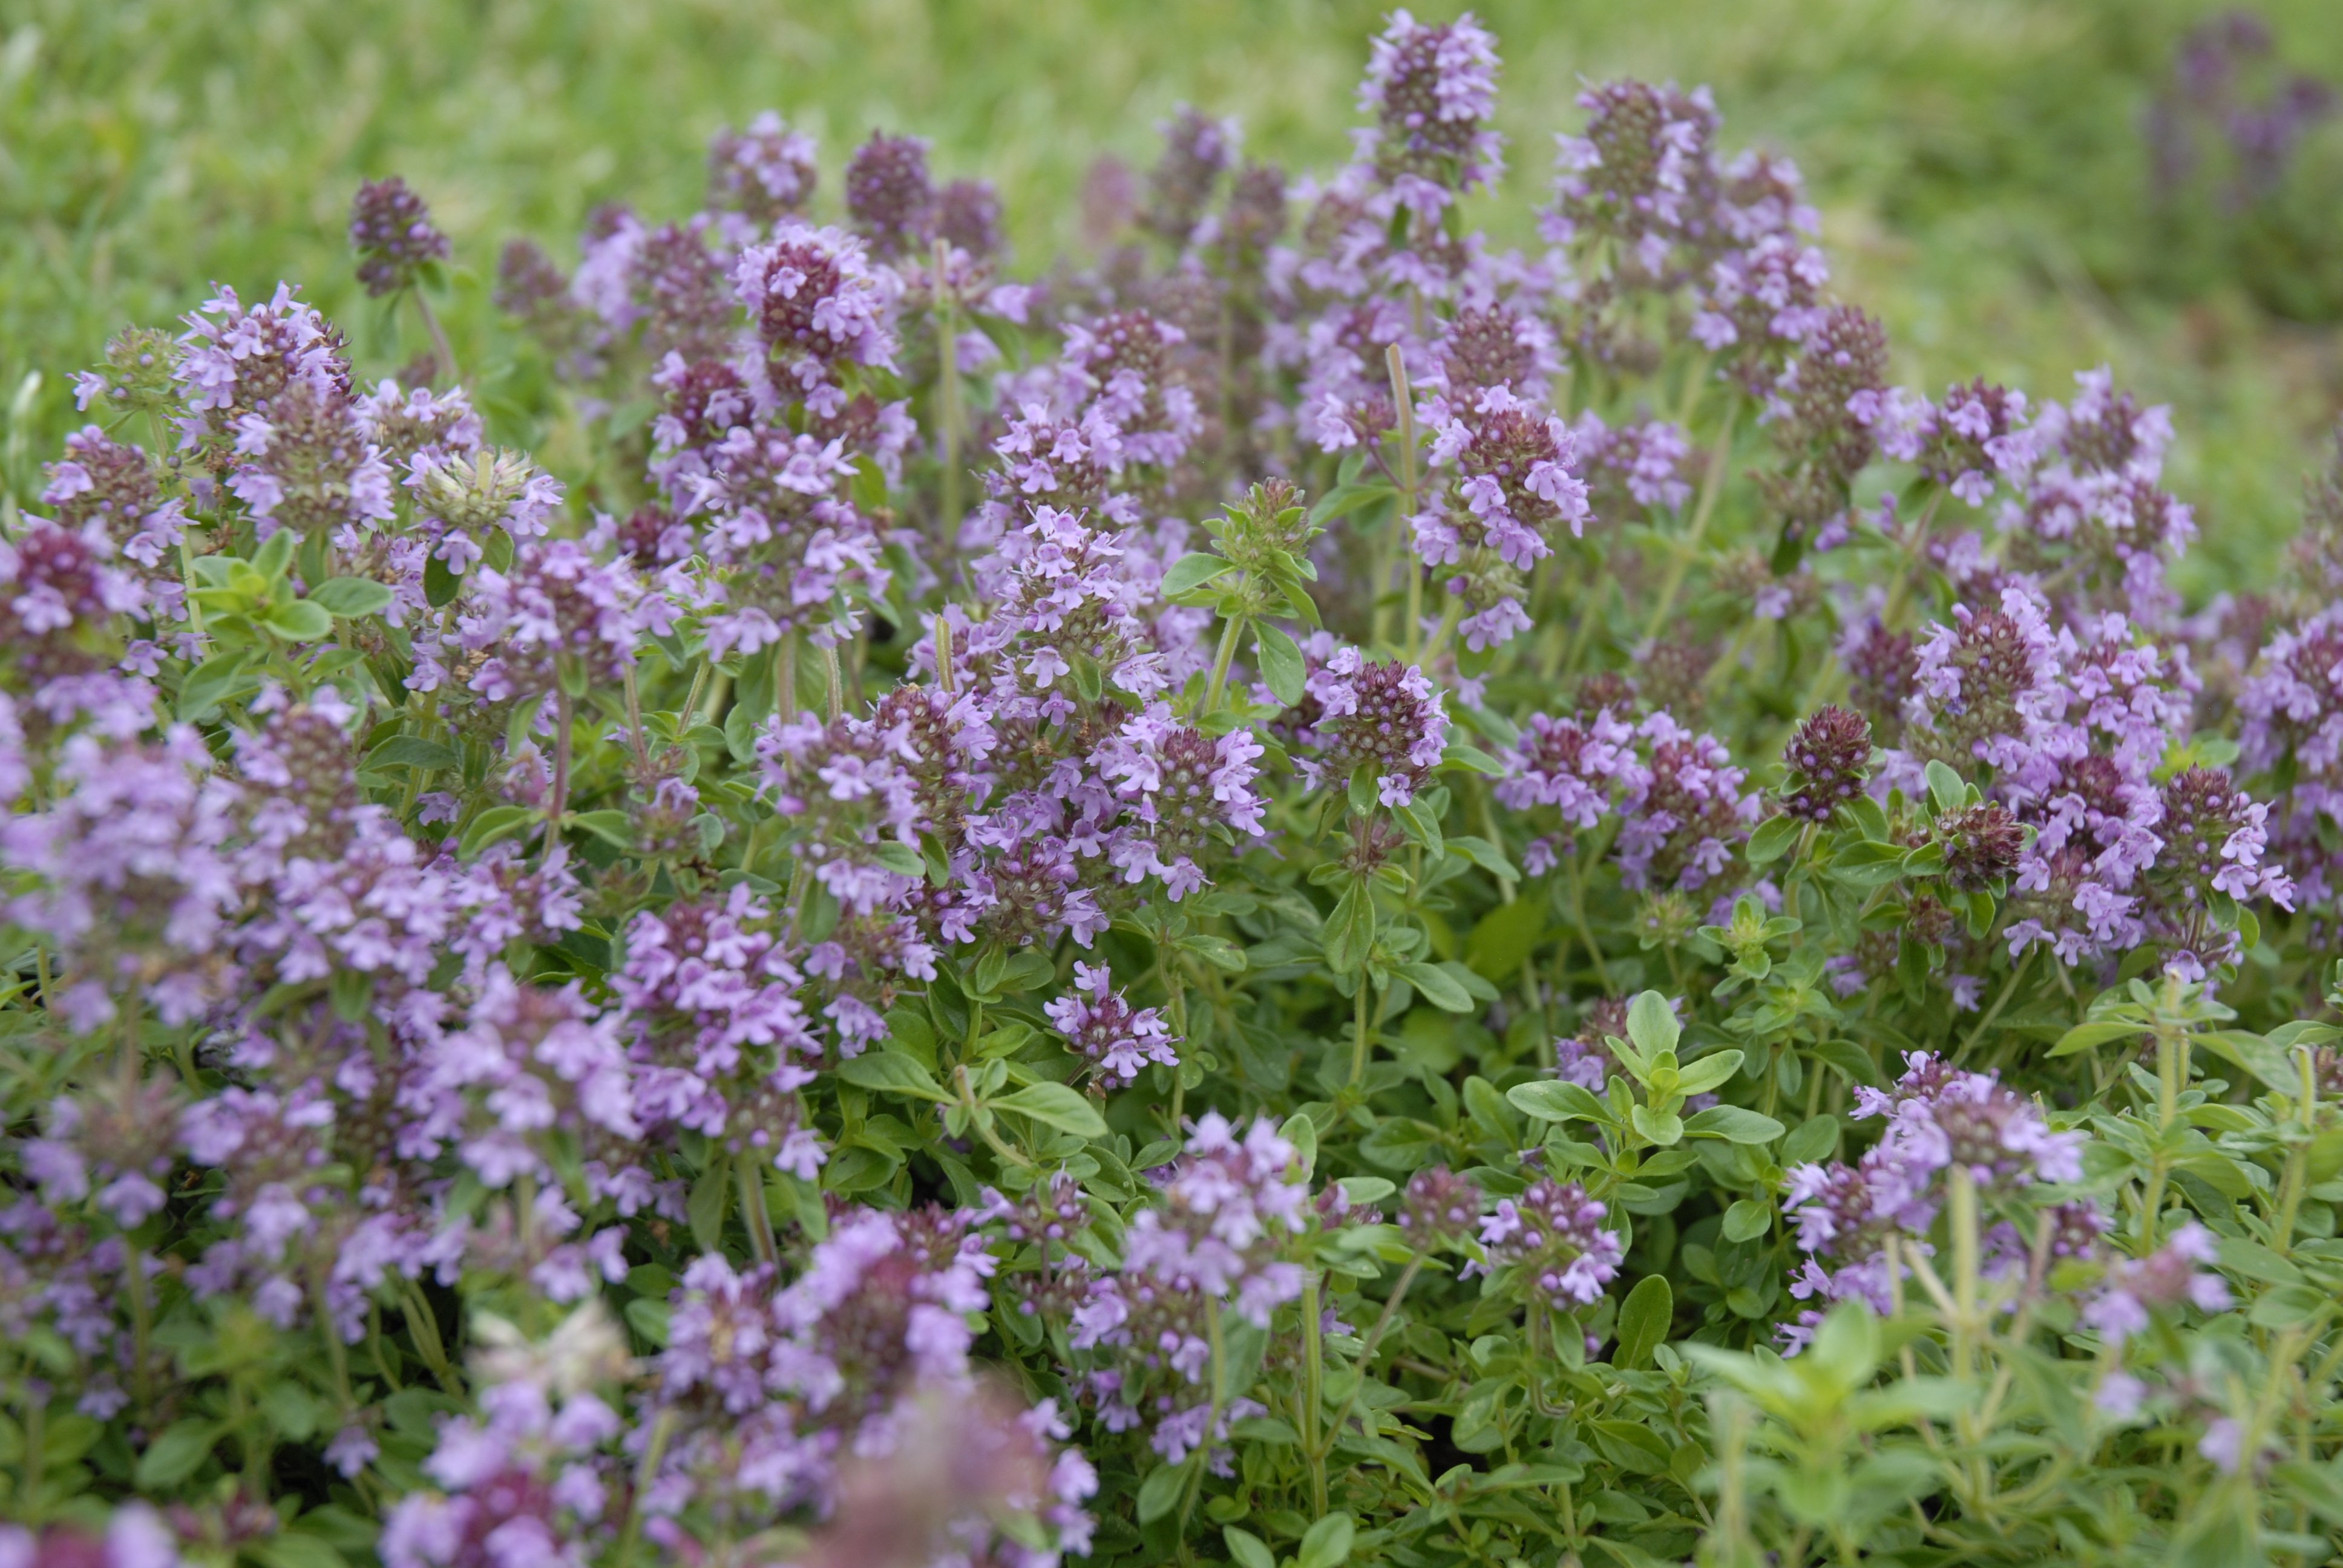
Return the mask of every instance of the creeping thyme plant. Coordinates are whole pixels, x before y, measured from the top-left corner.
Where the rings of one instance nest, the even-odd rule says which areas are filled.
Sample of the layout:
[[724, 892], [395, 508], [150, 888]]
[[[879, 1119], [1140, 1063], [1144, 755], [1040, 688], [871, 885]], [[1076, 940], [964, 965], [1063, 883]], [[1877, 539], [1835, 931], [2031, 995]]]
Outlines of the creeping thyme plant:
[[1245, 158], [1238, 126], [1184, 110], [1146, 178], [1095, 181], [1103, 255], [1044, 269], [1005, 256], [993, 188], [940, 178], [920, 140], [875, 133], [825, 185], [814, 143], [769, 114], [716, 138], [703, 207], [598, 210], [568, 262], [516, 238], [493, 266], [509, 333], [480, 383], [430, 308], [458, 256], [404, 183], [364, 186], [349, 225], [360, 275], [419, 357], [371, 375], [292, 284], [123, 336], [77, 386], [85, 417], [0, 545], [0, 1563], [426, 1568], [1227, 1563], [1245, 1567], [2328, 1563], [2343, 1537], [2343, 476], [2321, 478], [2277, 595], [2191, 606], [2167, 578], [2195, 525], [2160, 477], [2171, 425], [2096, 370], [2062, 387], [1898, 387], [1881, 324], [1836, 294], [1793, 166], [1732, 144], [1704, 92], [1621, 80], [1585, 88], [1526, 248], [1501, 248], [1471, 218], [1501, 164], [1493, 37], [1396, 14], [1371, 47], [1351, 162], [1310, 178]]

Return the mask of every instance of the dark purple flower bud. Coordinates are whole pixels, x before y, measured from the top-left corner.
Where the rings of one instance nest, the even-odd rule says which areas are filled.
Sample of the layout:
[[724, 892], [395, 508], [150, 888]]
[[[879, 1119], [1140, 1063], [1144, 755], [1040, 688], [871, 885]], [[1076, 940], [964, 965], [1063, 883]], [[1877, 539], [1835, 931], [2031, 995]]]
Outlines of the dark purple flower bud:
[[1936, 839], [1945, 850], [1946, 883], [1959, 892], [1984, 890], [2004, 881], [2016, 869], [2025, 843], [2025, 829], [2006, 808], [1996, 802], [1987, 801], [1945, 815], [1936, 822]]
[[1220, 179], [1232, 163], [1238, 140], [1235, 122], [1212, 118], [1184, 104], [1160, 127], [1165, 138], [1165, 151], [1150, 176], [1148, 206], [1139, 217], [1140, 226], [1177, 247], [1188, 244], [1209, 204]]
[[1001, 254], [1004, 244], [1001, 201], [992, 182], [982, 180], [956, 180], [946, 186], [938, 198], [935, 221], [937, 236], [978, 261], [990, 260]]
[[925, 246], [934, 228], [936, 196], [928, 170], [928, 142], [915, 137], [891, 137], [874, 131], [870, 140], [856, 151], [845, 172], [846, 205], [857, 228], [880, 260], [893, 260], [916, 254]]
[[1283, 170], [1276, 166], [1247, 163], [1236, 175], [1221, 225], [1220, 241], [1226, 265], [1233, 271], [1253, 265], [1284, 236], [1289, 222], [1287, 182]]
[[1442, 1165], [1422, 1169], [1409, 1181], [1397, 1222], [1416, 1247], [1427, 1251], [1454, 1243], [1472, 1232], [1482, 1216], [1483, 1194], [1477, 1186]]
[[2292, 883], [2280, 867], [2262, 861], [2268, 840], [2264, 825], [2269, 809], [2236, 788], [2227, 770], [2192, 766], [2161, 787], [2162, 819], [2155, 830], [2165, 845], [2155, 869], [2159, 876], [2177, 876], [2195, 902], [2217, 892], [2242, 900], [2268, 894], [2284, 903], [2291, 898]]
[[1802, 722], [1785, 749], [1785, 759], [1788, 772], [1783, 789], [1784, 809], [1789, 815], [1809, 821], [1827, 822], [1841, 805], [1857, 797], [1867, 776], [1872, 740], [1870, 725], [1859, 713], [1830, 704]]
[[357, 276], [371, 296], [383, 297], [415, 286], [427, 263], [446, 259], [452, 252], [447, 237], [432, 225], [426, 203], [397, 176], [361, 184], [353, 202], [348, 236], [360, 259]]

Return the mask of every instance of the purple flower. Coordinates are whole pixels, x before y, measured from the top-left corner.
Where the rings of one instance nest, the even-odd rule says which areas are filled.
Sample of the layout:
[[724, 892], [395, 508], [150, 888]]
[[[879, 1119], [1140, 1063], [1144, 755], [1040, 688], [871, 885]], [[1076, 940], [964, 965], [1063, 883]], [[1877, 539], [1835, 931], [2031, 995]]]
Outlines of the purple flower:
[[712, 139], [709, 154], [709, 200], [712, 207], [740, 213], [755, 225], [769, 227], [803, 209], [816, 187], [815, 145], [809, 137], [789, 129], [778, 114], [769, 111], [757, 116], [743, 133], [723, 127]]
[[1150, 1063], [1178, 1068], [1177, 1040], [1157, 1009], [1133, 1009], [1113, 987], [1111, 973], [1105, 965], [1093, 966], [1078, 960], [1074, 967], [1076, 984], [1090, 994], [1072, 993], [1051, 1000], [1043, 1010], [1071, 1050], [1092, 1064], [1101, 1081], [1113, 1080], [1126, 1086], [1135, 1081], [1141, 1068]]
[[1440, 697], [1419, 668], [1392, 661], [1371, 661], [1353, 648], [1342, 648], [1308, 678], [1307, 690], [1322, 713], [1311, 735], [1319, 755], [1296, 759], [1309, 783], [1346, 779], [1361, 770], [1374, 783], [1380, 802], [1387, 806], [1406, 805], [1444, 754], [1448, 725]]
[[921, 138], [886, 136], [875, 131], [850, 158], [844, 175], [846, 205], [857, 228], [880, 260], [891, 262], [920, 256], [933, 232], [935, 196], [928, 168], [929, 144]]
[[1522, 1284], [1543, 1294], [1557, 1308], [1592, 1305], [1616, 1273], [1624, 1248], [1617, 1232], [1601, 1227], [1607, 1211], [1605, 1204], [1588, 1197], [1578, 1183], [1540, 1179], [1516, 1198], [1500, 1199], [1494, 1212], [1481, 1221], [1480, 1240], [1487, 1251], [1491, 1269], [1515, 1268]]
[[353, 200], [349, 226], [349, 241], [360, 258], [357, 276], [370, 296], [380, 297], [416, 286], [427, 265], [447, 259], [452, 252], [447, 237], [432, 224], [426, 203], [397, 176], [377, 181], [362, 182]]
[[891, 367], [896, 347], [892, 323], [893, 292], [887, 275], [872, 270], [860, 241], [840, 230], [789, 220], [777, 226], [772, 241], [743, 250], [733, 273], [734, 286], [773, 373], [776, 397], [804, 399], [818, 408], [831, 409], [843, 404], [837, 376], [843, 366]]
[[2190, 1304], [2207, 1313], [2224, 1311], [2233, 1302], [2222, 1276], [2200, 1266], [2214, 1262], [2217, 1250], [2212, 1234], [2192, 1221], [2176, 1227], [2160, 1248], [2139, 1261], [2115, 1259], [2095, 1297], [2083, 1307], [2082, 1321], [2117, 1345], [2150, 1325], [2150, 1309]]

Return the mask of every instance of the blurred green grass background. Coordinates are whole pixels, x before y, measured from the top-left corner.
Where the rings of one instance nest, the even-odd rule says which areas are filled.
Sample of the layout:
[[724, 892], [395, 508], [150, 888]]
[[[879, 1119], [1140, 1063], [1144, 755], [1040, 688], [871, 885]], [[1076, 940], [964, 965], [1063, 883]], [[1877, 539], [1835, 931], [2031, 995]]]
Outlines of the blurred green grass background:
[[[1161, 116], [1181, 100], [1243, 119], [1249, 150], [1298, 170], [1331, 168], [1344, 154], [1354, 84], [1384, 5], [1358, 0], [9, 0], [0, 6], [0, 380], [9, 479], [21, 485], [73, 421], [68, 379], [126, 322], [168, 322], [218, 278], [250, 293], [288, 276], [344, 321], [375, 369], [397, 362], [386, 322], [352, 283], [343, 231], [357, 178], [401, 172], [427, 196], [458, 247], [452, 326], [468, 366], [494, 361], [500, 332], [486, 297], [498, 246], [524, 232], [565, 256], [589, 206], [617, 198], [665, 216], [696, 205], [709, 133], [771, 106], [821, 139], [827, 201], [850, 147], [874, 126], [932, 137], [940, 176], [985, 175], [1001, 186], [1020, 259], [1035, 266], [1078, 239], [1077, 189], [1101, 153], [1145, 166]], [[2267, 580], [2343, 390], [2335, 327], [2278, 321], [2216, 266], [2180, 289], [2144, 285], [2173, 237], [2148, 222], [2141, 116], [2182, 34], [2217, 7], [2184, 0], [1495, 0], [1476, 7], [1504, 49], [1502, 124], [1513, 141], [1507, 185], [1474, 215], [1503, 236], [1524, 238], [1548, 179], [1553, 131], [1576, 126], [1579, 81], [1624, 72], [1713, 84], [1731, 146], [1764, 142], [1794, 155], [1806, 171], [1843, 290], [1887, 319], [1904, 377], [1926, 388], [1979, 374], [2061, 397], [2074, 369], [2106, 362], [2149, 399], [2172, 403], [2180, 435], [2170, 482], [2197, 508], [2205, 537], [2183, 577], [2193, 594]], [[2335, 0], [2265, 0], [2287, 63], [2343, 80], [2343, 27]]]

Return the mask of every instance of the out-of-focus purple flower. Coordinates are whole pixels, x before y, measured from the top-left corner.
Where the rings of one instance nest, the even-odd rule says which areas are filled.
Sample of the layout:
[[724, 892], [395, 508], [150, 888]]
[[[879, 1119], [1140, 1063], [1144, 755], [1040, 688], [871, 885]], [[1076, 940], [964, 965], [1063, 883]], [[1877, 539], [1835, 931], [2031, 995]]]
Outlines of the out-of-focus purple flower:
[[398, 176], [361, 183], [353, 200], [349, 226], [349, 241], [358, 256], [357, 278], [370, 296], [380, 297], [416, 286], [427, 265], [447, 259], [452, 252], [447, 236], [432, 224], [427, 206]]
[[742, 133], [724, 127], [711, 140], [708, 159], [709, 206], [742, 214], [755, 225], [769, 226], [800, 211], [809, 200], [817, 185], [816, 147], [811, 138], [789, 128], [777, 113], [768, 111], [758, 115]]
[[934, 230], [935, 196], [928, 167], [929, 143], [919, 137], [890, 136], [875, 131], [850, 159], [844, 176], [846, 205], [858, 230], [880, 261], [895, 261], [920, 255]]

